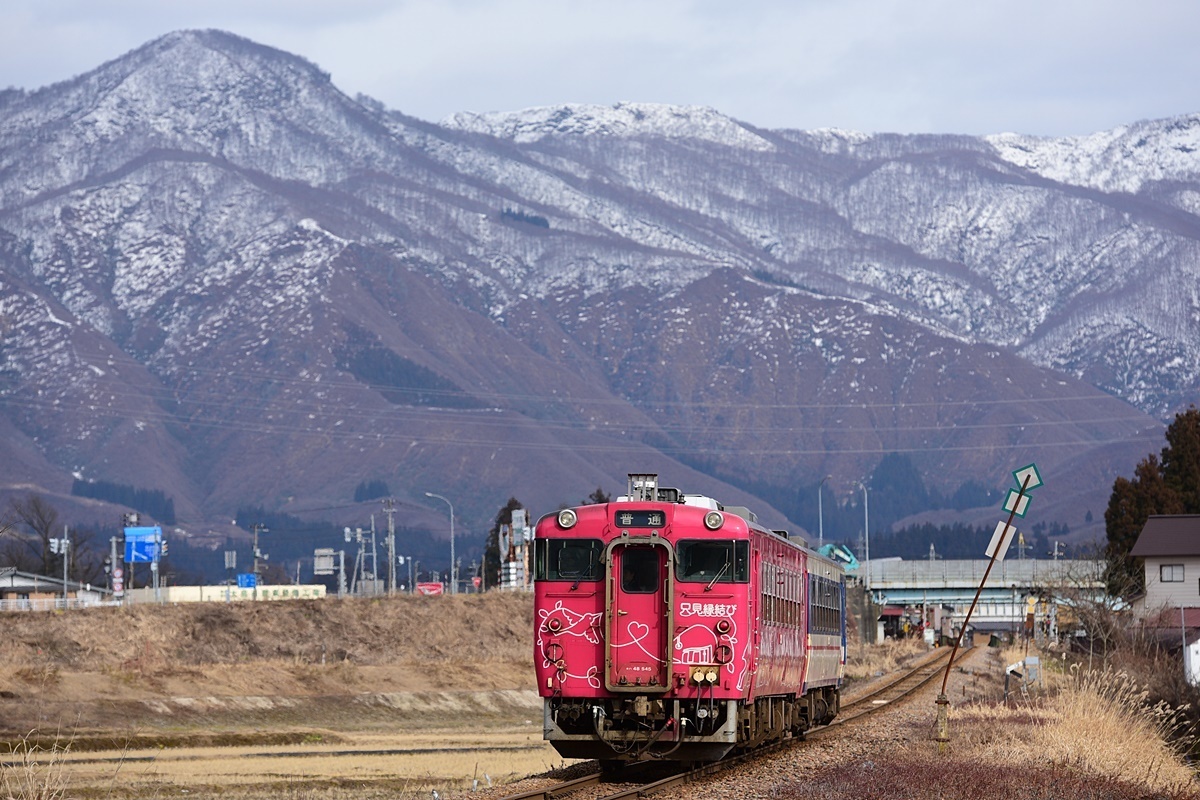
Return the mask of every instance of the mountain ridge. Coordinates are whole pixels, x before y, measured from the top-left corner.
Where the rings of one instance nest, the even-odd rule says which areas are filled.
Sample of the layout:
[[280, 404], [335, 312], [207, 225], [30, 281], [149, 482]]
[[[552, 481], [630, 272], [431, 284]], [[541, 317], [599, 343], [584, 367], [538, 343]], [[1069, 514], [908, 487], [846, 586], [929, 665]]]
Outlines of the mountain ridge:
[[[813, 524], [796, 492], [836, 472], [830, 488], [846, 499], [886, 452], [908, 452], [929, 485], [948, 490], [959, 479], [998, 485], [1019, 462], [1040, 461], [1064, 492], [1049, 518], [1081, 528], [1084, 512], [1102, 508], [1113, 477], [1159, 446], [1163, 421], [1197, 395], [1200, 359], [1195, 160], [1185, 158], [1194, 116], [1118, 129], [1063, 162], [1063, 140], [762, 130], [709, 109], [626, 103], [604, 108], [571, 104], [428, 123], [344, 94], [311, 62], [219, 31], [172, 33], [75, 79], [0, 102], [0, 314], [5, 322], [0, 407], [20, 446], [68, 474], [170, 490], [181, 521], [204, 528], [250, 501], [283, 511], [336, 506], [363, 479], [385, 479], [420, 524], [441, 528], [422, 492], [453, 493], [477, 532], [510, 495], [544, 511], [605, 485], [619, 491], [625, 471], [661, 471], [669, 482], [762, 510], [776, 524]], [[1174, 161], [1145, 172], [1140, 153], [1116, 180], [1096, 165], [1134, 135], [1175, 147]], [[1084, 478], [1075, 467], [1091, 453], [1103, 453], [1105, 468]], [[438, 409], [437, 397], [472, 404]]]

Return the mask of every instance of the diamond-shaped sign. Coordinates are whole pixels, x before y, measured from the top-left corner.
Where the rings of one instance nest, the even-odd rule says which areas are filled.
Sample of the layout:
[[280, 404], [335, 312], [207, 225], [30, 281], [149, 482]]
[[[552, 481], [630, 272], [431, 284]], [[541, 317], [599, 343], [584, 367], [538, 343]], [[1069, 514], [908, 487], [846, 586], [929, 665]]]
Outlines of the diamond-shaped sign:
[[1028, 494], [1022, 494], [1017, 490], [1010, 490], [1004, 502], [1003, 506], [1003, 510], [1014, 513], [1017, 516], [1024, 517], [1027, 511], [1030, 498]]
[[[1043, 482], [1035, 464], [1031, 464], [1013, 472], [1014, 478], [1018, 487], [1024, 486], [1026, 493], [1041, 486]], [[1028, 476], [1028, 485], [1025, 485], [1025, 481]]]

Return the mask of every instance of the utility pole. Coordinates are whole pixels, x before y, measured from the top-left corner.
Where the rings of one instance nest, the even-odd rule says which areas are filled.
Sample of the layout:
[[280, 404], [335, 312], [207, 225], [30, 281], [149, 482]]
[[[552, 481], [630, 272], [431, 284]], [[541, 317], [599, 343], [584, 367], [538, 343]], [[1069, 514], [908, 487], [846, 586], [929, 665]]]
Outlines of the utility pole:
[[[253, 599], [257, 602], [257, 596], [259, 565], [260, 552], [258, 544], [258, 538], [260, 534], [268, 533], [269, 529], [261, 523], [257, 523], [252, 526], [253, 538], [253, 574], [254, 578], [253, 595]], [[260, 556], [265, 560], [269, 558], [268, 554]]]
[[383, 504], [388, 520], [388, 529], [387, 544], [389, 571], [388, 590], [389, 595], [395, 594], [396, 580], [396, 565], [395, 540], [394, 520], [395, 506], [393, 498], [388, 497]]
[[162, 541], [161, 532], [155, 534], [154, 547], [150, 567], [152, 574], [152, 583], [155, 602], [157, 603], [161, 602], [160, 587], [159, 561], [163, 544]]
[[224, 550], [225, 567], [227, 571], [226, 590], [226, 601], [230, 603], [232, 587], [236, 582], [235, 574], [236, 570], [236, 550]]
[[[131, 560], [127, 560], [128, 570], [124, 600], [132, 600], [131, 593], [134, 588], [135, 568], [135, 563]], [[139, 515], [135, 512], [130, 512], [123, 515], [122, 538], [123, 550], [125, 550], [127, 544], [124, 533], [126, 528], [137, 526], [139, 519]]]
[[379, 580], [377, 556], [375, 517], [373, 513], [370, 518], [371, 524], [371, 547], [372, 569], [372, 596], [379, 596]]
[[63, 569], [63, 590], [64, 610], [66, 610], [68, 602], [68, 572], [70, 553], [70, 542], [68, 534], [68, 528], [65, 524], [62, 541]]
[[63, 562], [63, 584], [62, 593], [64, 611], [68, 606], [68, 577], [69, 549], [70, 545], [68, 529], [64, 524], [64, 531], [62, 539], [52, 538], [49, 540], [50, 548], [52, 553], [61, 554]]
[[351, 595], [355, 594], [356, 586], [361, 567], [365, 572], [365, 560], [362, 528], [356, 528], [352, 531], [350, 527], [344, 527], [344, 532], [345, 542], [350, 543], [353, 537], [358, 546], [353, 572], [351, 577], [349, 591]]
[[107, 568], [109, 580], [109, 588], [111, 592], [111, 599], [115, 600], [119, 596], [123, 597], [124, 593], [124, 572], [118, 559], [117, 538], [118, 537], [114, 536], [110, 538], [110, 554]]

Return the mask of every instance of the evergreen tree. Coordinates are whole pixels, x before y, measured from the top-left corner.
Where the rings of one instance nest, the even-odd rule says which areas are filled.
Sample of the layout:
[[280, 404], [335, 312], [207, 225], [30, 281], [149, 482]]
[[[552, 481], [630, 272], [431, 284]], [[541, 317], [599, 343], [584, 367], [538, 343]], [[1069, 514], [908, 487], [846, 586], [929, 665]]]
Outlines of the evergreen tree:
[[1128, 555], [1150, 515], [1200, 513], [1200, 412], [1193, 406], [1176, 417], [1165, 433], [1167, 444], [1161, 452], [1161, 458], [1151, 454], [1137, 464], [1132, 481], [1121, 476], [1115, 480], [1105, 517], [1107, 542], [1105, 554], [1107, 563], [1106, 579], [1110, 593], [1123, 595], [1143, 590], [1144, 577], [1141, 567]]
[[584, 500], [583, 505], [594, 504], [604, 504], [611, 501], [611, 495], [605, 492], [602, 487], [599, 486]]
[[1183, 510], [1176, 513], [1200, 513], [1200, 412], [1193, 405], [1184, 413], [1177, 415], [1173, 423], [1168, 427], [1165, 436], [1168, 443], [1161, 453], [1161, 467], [1163, 480], [1168, 490], [1177, 497]]
[[513, 510], [525, 508], [515, 497], [510, 497], [506, 504], [498, 511], [493, 525], [489, 531], [482, 562], [481, 573], [483, 588], [499, 586], [500, 569], [499, 533], [502, 525], [511, 525]]

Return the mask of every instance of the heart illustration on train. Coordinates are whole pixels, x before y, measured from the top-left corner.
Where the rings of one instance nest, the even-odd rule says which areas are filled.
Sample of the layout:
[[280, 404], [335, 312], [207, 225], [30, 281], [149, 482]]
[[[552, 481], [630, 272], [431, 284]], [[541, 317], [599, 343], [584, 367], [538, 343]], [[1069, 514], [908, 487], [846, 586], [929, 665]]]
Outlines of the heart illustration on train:
[[647, 636], [649, 632], [649, 625], [643, 622], [630, 622], [626, 630], [630, 634], [632, 641], [639, 641]]

